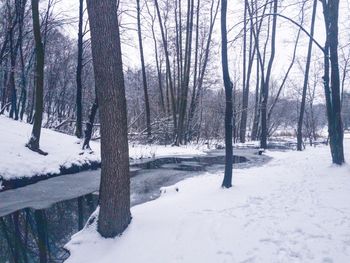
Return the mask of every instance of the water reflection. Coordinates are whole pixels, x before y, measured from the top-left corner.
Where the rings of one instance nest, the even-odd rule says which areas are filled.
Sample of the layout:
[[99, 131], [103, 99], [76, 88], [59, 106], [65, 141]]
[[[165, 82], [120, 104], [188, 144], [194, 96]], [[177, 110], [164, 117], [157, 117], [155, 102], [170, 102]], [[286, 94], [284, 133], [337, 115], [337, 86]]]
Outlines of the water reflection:
[[[7, 262], [11, 263], [56, 262], [62, 262], [70, 255], [62, 248], [69, 240], [72, 235], [82, 229], [88, 218], [95, 209], [98, 203], [98, 195], [94, 194], [89, 194], [74, 199], [56, 203], [48, 208], [39, 210], [35, 210], [30, 208], [26, 208], [0, 218], [0, 263]], [[131, 204], [134, 205], [155, 199], [160, 195], [159, 191], [160, 187], [172, 185], [183, 179], [200, 174], [199, 171], [204, 171], [216, 165], [223, 165], [225, 161], [224, 156], [204, 156], [200, 157], [190, 157], [162, 158], [134, 164], [131, 171]], [[248, 162], [247, 158], [240, 156], [234, 156], [234, 163], [239, 163]]]
[[98, 201], [98, 195], [90, 194], [78, 198], [57, 203], [49, 208], [40, 210], [36, 210], [28, 208], [21, 210], [0, 218], [0, 262], [18, 263], [47, 262], [62, 262], [68, 257], [68, 253], [62, 248], [72, 235], [81, 229], [90, 215], [96, 208]]

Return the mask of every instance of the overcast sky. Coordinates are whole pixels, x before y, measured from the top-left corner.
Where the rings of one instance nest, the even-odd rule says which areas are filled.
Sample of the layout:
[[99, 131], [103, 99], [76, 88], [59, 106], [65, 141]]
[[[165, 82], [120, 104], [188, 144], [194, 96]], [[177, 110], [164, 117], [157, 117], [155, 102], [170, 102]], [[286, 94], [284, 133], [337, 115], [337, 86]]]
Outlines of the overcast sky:
[[[293, 53], [294, 45], [298, 29], [296, 26], [287, 21], [282, 18], [278, 18], [276, 58], [273, 68], [273, 78], [280, 79], [288, 67]], [[126, 43], [122, 44], [123, 57], [124, 66], [129, 67], [139, 67], [139, 55], [136, 30], [128, 30], [128, 38], [124, 37]], [[340, 46], [344, 45], [345, 42], [348, 43], [350, 33], [349, 28], [350, 18], [348, 1], [342, 0], [340, 10], [340, 31], [341, 38]], [[228, 21], [228, 28], [231, 28], [242, 20], [243, 13], [242, 8], [243, 6], [242, 1], [234, 0], [228, 0], [228, 5], [229, 9], [227, 23]], [[69, 17], [77, 19], [78, 9], [78, 0], [62, 0], [57, 6], [57, 10]], [[240, 69], [242, 64], [240, 56], [242, 52], [241, 42], [239, 41], [230, 45], [229, 54], [231, 67], [231, 71], [235, 68]], [[297, 21], [300, 21], [300, 4], [292, 4], [298, 1], [283, 0], [282, 6], [289, 6], [278, 10], [283, 14]], [[322, 9], [321, 3], [319, 2], [316, 23], [315, 34], [315, 38], [322, 46], [325, 39]], [[132, 13], [135, 11], [135, 4], [129, 1], [121, 0], [125, 9], [127, 8], [132, 15], [122, 15], [122, 23], [126, 24], [130, 27], [136, 29], [136, 20]], [[146, 63], [150, 64], [154, 64], [154, 60], [153, 41], [146, 32], [144, 39]], [[305, 59], [307, 51], [308, 37], [302, 32], [296, 58], [303, 62]], [[309, 30], [309, 26], [311, 18], [311, 11], [312, 1], [309, 0], [304, 11], [305, 13], [305, 20], [304, 27]], [[65, 32], [74, 39], [77, 35], [77, 25], [73, 25], [65, 28]], [[290, 76], [294, 79], [302, 78], [302, 72], [296, 63]], [[216, 26], [214, 36], [218, 43], [220, 42], [220, 13], [216, 22]], [[314, 60], [318, 59], [322, 62], [322, 53], [317, 50], [318, 49], [314, 44]], [[233, 38], [241, 30], [242, 25], [230, 31], [229, 40]], [[212, 47], [213, 52], [220, 52], [220, 45], [216, 45]], [[218, 76], [221, 77], [220, 66], [220, 59], [215, 61], [218, 63]], [[286, 93], [294, 91], [287, 90]]]

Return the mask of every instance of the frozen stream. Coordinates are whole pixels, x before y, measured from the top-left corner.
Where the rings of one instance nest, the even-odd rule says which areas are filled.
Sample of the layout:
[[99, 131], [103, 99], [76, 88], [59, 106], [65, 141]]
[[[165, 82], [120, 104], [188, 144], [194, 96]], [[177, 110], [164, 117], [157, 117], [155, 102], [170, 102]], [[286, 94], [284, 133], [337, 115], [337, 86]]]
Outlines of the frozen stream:
[[[50, 262], [62, 262], [67, 255], [61, 246], [67, 242], [71, 235], [78, 231], [85, 223], [88, 217], [98, 204], [98, 191], [100, 180], [100, 170], [95, 170], [59, 176], [17, 189], [0, 192], [0, 245], [1, 249], [0, 256], [0, 262], [12, 262], [16, 258], [20, 258], [19, 262], [26, 262], [26, 258], [32, 259], [28, 262], [37, 262], [39, 242], [45, 243], [46, 252], [51, 258]], [[213, 150], [202, 156], [167, 157], [140, 161], [131, 163], [131, 204], [135, 205], [155, 199], [159, 196], [161, 187], [172, 185], [186, 178], [195, 176], [205, 172], [213, 172], [222, 171], [224, 166], [224, 150]], [[265, 163], [269, 158], [265, 156], [259, 156], [256, 149], [235, 149], [234, 168], [247, 168]], [[37, 231], [43, 227], [44, 232]]]

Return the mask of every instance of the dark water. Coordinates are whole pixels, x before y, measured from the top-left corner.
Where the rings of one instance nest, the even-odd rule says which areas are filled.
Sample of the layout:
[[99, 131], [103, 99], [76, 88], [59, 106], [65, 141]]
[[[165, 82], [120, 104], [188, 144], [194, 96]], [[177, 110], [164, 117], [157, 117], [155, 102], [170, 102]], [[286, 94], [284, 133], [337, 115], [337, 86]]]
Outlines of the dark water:
[[[0, 218], [0, 263], [11, 262], [17, 263], [48, 262], [62, 262], [69, 256], [67, 251], [63, 250], [63, 245], [67, 243], [72, 235], [82, 229], [90, 214], [94, 211], [98, 204], [98, 196], [96, 192], [70, 200], [59, 202], [54, 204], [48, 208], [39, 210], [35, 210], [31, 208], [26, 208]], [[204, 157], [174, 158], [161, 158], [145, 162], [133, 164], [131, 168], [132, 184], [132, 196], [138, 195], [137, 200], [131, 202], [134, 204], [145, 202], [155, 198], [159, 195], [150, 195], [149, 193], [159, 191], [160, 187], [172, 184], [185, 178], [196, 175], [198, 171], [204, 171], [211, 167], [218, 165], [223, 165], [225, 160], [223, 156], [202, 156]], [[234, 163], [240, 163], [248, 161], [246, 157], [234, 156]]]
[[[225, 165], [225, 156], [200, 156], [198, 157], [190, 157], [186, 158], [176, 157], [170, 157], [160, 158], [150, 161], [132, 165], [132, 167], [135, 167], [143, 169], [148, 169], [169, 168], [173, 168], [174, 170], [195, 171], [204, 171], [208, 166], [215, 165]], [[240, 156], [234, 156], [234, 163], [242, 163], [248, 161], [246, 157]]]
[[6, 216], [0, 217], [0, 262], [62, 262], [68, 257], [68, 253], [61, 247], [69, 241], [70, 236], [80, 230], [90, 215], [96, 208], [98, 201], [98, 195], [90, 194], [75, 199], [57, 203], [47, 209], [37, 210], [29, 208], [23, 209]]

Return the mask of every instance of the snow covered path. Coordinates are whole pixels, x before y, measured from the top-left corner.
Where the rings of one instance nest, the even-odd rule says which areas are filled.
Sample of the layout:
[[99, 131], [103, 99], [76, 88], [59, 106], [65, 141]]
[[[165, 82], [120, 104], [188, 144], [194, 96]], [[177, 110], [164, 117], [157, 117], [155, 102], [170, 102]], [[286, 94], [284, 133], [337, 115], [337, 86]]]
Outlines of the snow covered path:
[[[210, 174], [185, 180], [167, 189], [165, 194], [157, 200], [136, 206], [132, 209], [133, 219], [131, 224], [122, 236], [114, 239], [101, 239], [92, 226], [75, 235], [67, 246], [72, 254], [66, 263], [79, 262], [157, 262], [161, 263], [180, 262], [286, 262], [335, 262], [345, 263], [350, 262], [350, 169], [348, 164], [340, 168], [331, 166], [329, 147], [308, 148], [305, 152], [268, 152], [274, 159], [262, 167], [236, 170], [234, 176], [234, 187], [230, 189], [221, 189], [222, 174]], [[350, 153], [350, 141], [346, 138], [344, 146], [348, 157]], [[176, 186], [180, 192], [175, 191]]]

